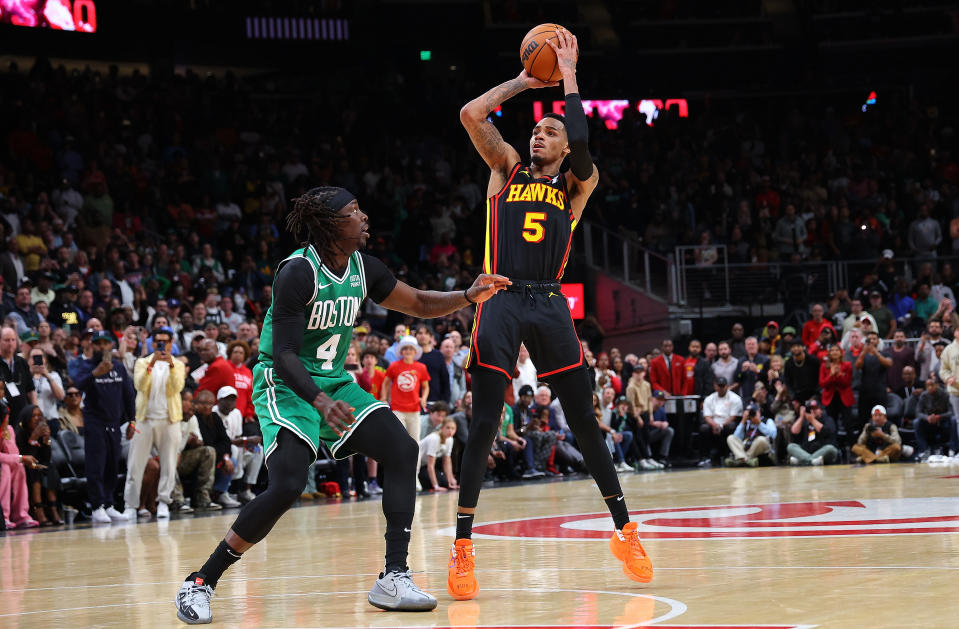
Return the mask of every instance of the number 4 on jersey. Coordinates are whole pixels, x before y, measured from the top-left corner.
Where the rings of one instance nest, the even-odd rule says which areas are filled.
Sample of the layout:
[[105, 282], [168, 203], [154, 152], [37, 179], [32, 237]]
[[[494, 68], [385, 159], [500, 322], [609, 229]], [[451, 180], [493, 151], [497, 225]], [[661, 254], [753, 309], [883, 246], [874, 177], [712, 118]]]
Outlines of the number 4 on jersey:
[[337, 348], [341, 335], [335, 334], [317, 348], [316, 356], [317, 360], [325, 360], [320, 367], [324, 370], [329, 370], [333, 369], [333, 362], [337, 354]]
[[547, 216], [545, 212], [526, 212], [522, 234], [525, 241], [536, 243], [540, 242], [544, 239], [545, 231], [541, 222], [546, 220]]

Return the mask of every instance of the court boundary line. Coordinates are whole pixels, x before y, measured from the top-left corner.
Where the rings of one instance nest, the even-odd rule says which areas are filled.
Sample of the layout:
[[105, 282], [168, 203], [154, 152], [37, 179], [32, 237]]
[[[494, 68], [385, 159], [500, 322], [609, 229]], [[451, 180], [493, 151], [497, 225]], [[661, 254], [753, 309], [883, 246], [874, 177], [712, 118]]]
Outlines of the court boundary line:
[[[670, 610], [660, 616], [638, 624], [621, 626], [620, 629], [632, 629], [662, 623], [682, 615], [688, 611], [688, 606], [683, 602], [665, 597], [639, 593], [596, 590], [527, 588], [526, 592], [535, 592], [544, 594], [569, 593], [601, 594], [615, 596], [624, 596], [649, 599], [669, 605]], [[6, 617], [73, 612], [104, 608], [133, 608], [143, 605], [168, 605], [173, 601], [143, 601], [82, 606], [66, 608], [22, 611], [16, 613], [0, 614], [0, 618]], [[280, 598], [296, 598], [310, 596], [332, 596], [368, 593], [367, 589], [348, 591], [267, 594], [255, 595], [249, 594], [219, 597], [218, 600], [229, 601], [255, 599]], [[515, 592], [515, 588], [484, 588], [484, 591]], [[526, 627], [542, 627], [542, 624], [531, 625], [509, 625], [519, 629]], [[503, 627], [503, 624], [489, 625], [477, 625], [472, 626], [477, 628], [488, 627]], [[603, 625], [590, 625], [594, 627], [607, 627], [616, 625], [605, 624]], [[423, 625], [424, 629], [432, 625]], [[348, 629], [355, 629], [354, 625]]]
[[[825, 566], [712, 566], [709, 571], [726, 570], [936, 570], [959, 571], [959, 566], [918, 566], [829, 565]], [[10, 589], [0, 589], [0, 593], [21, 593], [60, 590], [101, 589], [122, 585], [126, 587], [143, 587], [181, 584], [182, 580], [173, 581], [68, 585], [49, 587]], [[378, 573], [347, 573], [345, 574], [295, 575], [232, 578], [227, 581], [241, 583], [264, 581], [302, 579], [357, 578], [373, 578]], [[548, 570], [555, 572], [608, 572], [608, 567], [555, 567]], [[518, 570], [499, 568], [476, 569], [476, 573], [499, 573], [528, 572], [528, 569]], [[656, 567], [656, 571], [704, 571], [703, 567]], [[446, 574], [445, 570], [412, 571], [414, 575]]]

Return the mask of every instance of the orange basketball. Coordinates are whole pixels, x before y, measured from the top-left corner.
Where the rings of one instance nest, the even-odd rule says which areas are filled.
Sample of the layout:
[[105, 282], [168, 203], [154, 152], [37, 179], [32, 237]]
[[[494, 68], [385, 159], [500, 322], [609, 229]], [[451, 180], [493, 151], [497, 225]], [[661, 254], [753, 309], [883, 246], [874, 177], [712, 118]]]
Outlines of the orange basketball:
[[523, 39], [520, 50], [520, 59], [528, 75], [547, 82], [557, 81], [562, 79], [555, 52], [546, 42], [550, 39], [557, 43], [556, 31], [564, 28], [560, 25], [551, 23], [545, 23], [534, 27], [527, 33]]

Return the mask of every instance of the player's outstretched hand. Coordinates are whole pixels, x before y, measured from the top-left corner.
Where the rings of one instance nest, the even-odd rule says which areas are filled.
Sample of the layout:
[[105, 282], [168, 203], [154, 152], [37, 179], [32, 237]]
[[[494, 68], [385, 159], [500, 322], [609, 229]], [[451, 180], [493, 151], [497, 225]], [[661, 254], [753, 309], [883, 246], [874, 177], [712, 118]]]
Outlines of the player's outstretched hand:
[[549, 82], [543, 81], [527, 74], [525, 68], [518, 76], [518, 78], [526, 83], [528, 89], [536, 89], [548, 87], [554, 87], [559, 85], [559, 81]]
[[479, 303], [485, 302], [498, 292], [504, 289], [513, 283], [507, 277], [494, 274], [480, 274], [471, 286], [466, 292], [469, 299], [474, 302]]
[[312, 404], [321, 414], [325, 422], [340, 436], [356, 421], [352, 414], [353, 408], [349, 406], [346, 402], [333, 400], [324, 394], [319, 394]]

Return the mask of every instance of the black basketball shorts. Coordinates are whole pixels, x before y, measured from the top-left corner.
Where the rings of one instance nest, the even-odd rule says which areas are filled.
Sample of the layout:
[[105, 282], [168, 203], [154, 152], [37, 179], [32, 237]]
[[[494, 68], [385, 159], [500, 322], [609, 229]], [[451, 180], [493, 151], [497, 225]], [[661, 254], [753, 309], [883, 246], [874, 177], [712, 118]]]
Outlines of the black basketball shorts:
[[566, 297], [562, 294], [558, 283], [528, 282], [513, 280], [513, 285], [477, 307], [466, 366], [471, 373], [478, 369], [492, 370], [512, 379], [517, 360], [520, 344], [524, 343], [536, 368], [538, 379], [545, 380], [553, 375], [586, 366], [582, 346], [575, 330]]

